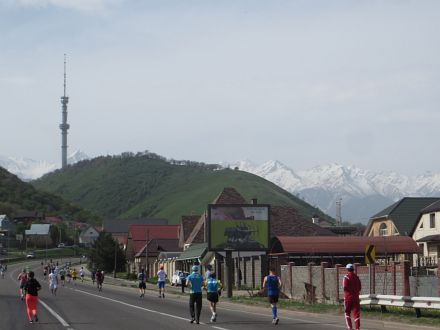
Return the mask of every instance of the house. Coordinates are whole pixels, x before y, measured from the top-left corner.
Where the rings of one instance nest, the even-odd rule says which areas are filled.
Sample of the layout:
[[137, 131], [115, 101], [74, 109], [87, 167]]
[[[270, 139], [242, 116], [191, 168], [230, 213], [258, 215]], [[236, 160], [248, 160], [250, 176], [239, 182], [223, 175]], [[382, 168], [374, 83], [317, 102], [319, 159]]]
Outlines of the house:
[[393, 236], [397, 235], [404, 236], [410, 236], [413, 229], [419, 217], [421, 211], [427, 206], [440, 200], [440, 198], [422, 197], [406, 197], [386, 208], [370, 218], [370, 220], [364, 233], [364, 236]]
[[118, 219], [112, 219], [104, 220], [103, 225], [103, 231], [111, 234], [114, 239], [118, 241], [125, 251], [127, 246], [129, 226], [132, 225], [168, 225], [168, 220], [164, 219], [146, 218], [138, 218], [136, 219], [130, 219], [126, 220]]
[[[180, 225], [130, 225], [128, 229], [126, 256], [131, 265], [131, 269], [135, 269], [137, 271], [144, 265], [145, 267], [145, 258], [143, 253], [147, 245], [153, 250], [147, 249], [147, 253], [152, 252], [156, 249], [158, 251], [165, 251], [176, 252], [180, 250], [178, 246], [179, 242], [178, 238], [180, 230]], [[148, 254], [148, 265], [154, 262], [159, 254]], [[161, 241], [160, 245], [157, 240], [174, 240], [174, 243]]]
[[35, 222], [40, 222], [44, 220], [44, 214], [40, 212], [34, 211], [20, 211], [14, 216], [13, 221], [14, 223], [19, 224], [24, 224], [28, 226]]
[[47, 247], [51, 245], [52, 245], [52, 240], [50, 236], [50, 229], [51, 225], [49, 224], [32, 224], [30, 229], [25, 231], [26, 240], [27, 244], [32, 246], [32, 245], [36, 247]]
[[422, 209], [415, 225], [411, 233], [412, 237], [423, 249], [423, 254], [417, 260], [418, 266], [436, 267], [440, 256], [440, 201], [437, 201]]
[[4, 215], [0, 215], [0, 231], [5, 232], [9, 235], [14, 235], [15, 231], [15, 224], [9, 219], [7, 215], [3, 214]]
[[84, 246], [87, 247], [91, 247], [97, 238], [98, 238], [99, 234], [98, 230], [94, 227], [90, 225], [85, 229], [83, 230], [82, 231], [79, 235], [79, 244]]

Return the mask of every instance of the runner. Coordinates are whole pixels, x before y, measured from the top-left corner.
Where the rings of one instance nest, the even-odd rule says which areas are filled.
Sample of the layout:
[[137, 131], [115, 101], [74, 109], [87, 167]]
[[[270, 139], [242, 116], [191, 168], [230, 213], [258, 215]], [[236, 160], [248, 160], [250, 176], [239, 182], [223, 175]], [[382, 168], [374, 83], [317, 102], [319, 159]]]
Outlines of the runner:
[[48, 271], [48, 267], [46, 264], [43, 269], [43, 278], [45, 282], [46, 280]]
[[[190, 302], [189, 300], [190, 308], [190, 314], [191, 316], [190, 323], [196, 322], [196, 324], [200, 324], [200, 317], [202, 306], [202, 292], [203, 276], [199, 272], [199, 266], [195, 265], [192, 268], [192, 273], [188, 276], [186, 282], [191, 286], [190, 295]], [[194, 306], [196, 303], [196, 312], [195, 314]]]
[[49, 288], [52, 294], [52, 295], [56, 296], [57, 289], [58, 285], [58, 277], [56, 272], [55, 271], [51, 271], [51, 272], [49, 275]]
[[61, 268], [60, 272], [59, 270], [60, 278], [62, 285], [63, 287], [65, 284], [65, 278], [66, 272], [64, 268]]
[[73, 280], [74, 285], [76, 285], [77, 276], [77, 272], [75, 268], [71, 271], [72, 282]]
[[85, 272], [84, 267], [81, 267], [80, 271], [80, 275], [82, 283], [84, 282], [84, 280]]
[[28, 275], [26, 271], [26, 269], [23, 269], [21, 273], [18, 276], [17, 280], [20, 281], [20, 294], [21, 300], [23, 300], [25, 295], [24, 288], [28, 279]]
[[67, 279], [67, 281], [70, 285], [72, 278], [71, 271], [69, 267], [67, 267], [66, 273]]
[[102, 291], [103, 277], [103, 273], [99, 270], [97, 270], [96, 275], [96, 279], [97, 287], [99, 291]]
[[221, 281], [216, 279], [216, 275], [214, 271], [210, 271], [210, 275], [209, 277], [205, 282], [205, 288], [207, 291], [207, 300], [209, 301], [210, 307], [212, 314], [210, 321], [211, 322], [216, 322], [217, 317], [216, 306], [219, 300], [219, 295], [220, 295], [223, 288]]
[[273, 317], [272, 324], [276, 325], [279, 323], [279, 319], [277, 316], [277, 304], [279, 296], [279, 292], [282, 285], [280, 278], [277, 276], [274, 268], [270, 268], [269, 275], [264, 278], [263, 284], [263, 288], [266, 288], [269, 301], [271, 305]]
[[27, 312], [28, 318], [30, 323], [37, 322], [38, 322], [37, 310], [38, 298], [38, 291], [41, 290], [41, 286], [38, 281], [34, 278], [35, 275], [33, 271], [29, 271], [29, 279], [26, 284], [24, 288], [24, 290], [26, 293], [26, 302]]
[[96, 276], [96, 272], [97, 271], [93, 270], [91, 272], [91, 278], [93, 286], [95, 284]]
[[353, 264], [346, 264], [347, 274], [343, 277], [344, 300], [344, 310], [347, 328], [351, 330], [352, 328], [351, 311], [353, 311], [353, 318], [354, 316], [356, 330], [360, 330], [360, 303], [359, 296], [361, 289], [361, 283], [358, 276], [354, 273], [354, 269]]
[[6, 278], [5, 277], [6, 270], [6, 266], [4, 265], [0, 265], [0, 271], [2, 279]]
[[140, 298], [144, 298], [145, 294], [146, 286], [146, 281], [147, 277], [144, 268], [142, 268], [140, 273], [138, 275], [139, 284]]
[[164, 266], [162, 265], [160, 265], [160, 269], [157, 274], [158, 278], [157, 287], [158, 285], [159, 291], [159, 298], [165, 298], [165, 281], [167, 277], [167, 273], [164, 270]]

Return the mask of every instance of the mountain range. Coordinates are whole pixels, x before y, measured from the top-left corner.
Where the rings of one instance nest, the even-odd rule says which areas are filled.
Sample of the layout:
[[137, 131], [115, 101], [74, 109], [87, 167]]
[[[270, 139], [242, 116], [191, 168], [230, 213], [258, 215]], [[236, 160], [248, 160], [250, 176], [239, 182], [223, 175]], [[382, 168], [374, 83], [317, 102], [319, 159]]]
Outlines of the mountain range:
[[250, 161], [241, 161], [228, 166], [258, 175], [274, 183], [320, 209], [331, 216], [336, 216], [336, 202], [340, 200], [341, 204], [341, 215], [343, 221], [366, 223], [371, 216], [405, 196], [419, 197], [434, 196], [440, 196], [440, 174], [425, 173], [427, 174], [412, 177], [393, 172], [376, 172], [359, 168], [354, 166], [345, 166], [337, 164], [327, 164], [296, 172], [279, 161], [271, 160], [261, 164], [256, 164]]
[[[4, 168], [9, 172], [14, 174], [18, 176], [21, 180], [26, 181], [34, 180], [48, 173], [60, 168], [60, 164], [52, 163], [45, 161], [34, 160], [29, 158], [24, 158], [6, 157], [0, 155], [0, 167]], [[83, 151], [77, 150], [68, 156], [68, 164], [73, 164], [78, 162], [89, 158]]]
[[[393, 172], [377, 172], [359, 168], [355, 166], [345, 166], [338, 164], [329, 164], [317, 166], [306, 170], [297, 171], [278, 161], [272, 160], [259, 164], [247, 160], [234, 163], [220, 164], [224, 167], [236, 168], [259, 176], [275, 184], [297, 196], [331, 216], [336, 217], [336, 202], [341, 201], [341, 215], [343, 221], [366, 223], [371, 216], [405, 196], [419, 197], [434, 196], [440, 196], [440, 173], [427, 173], [416, 176], [408, 176]], [[37, 161], [30, 159], [20, 159], [0, 156], [0, 166], [15, 174], [23, 180], [27, 181], [36, 179], [47, 173], [52, 172], [59, 168], [59, 165], [43, 161]], [[83, 152], [79, 150], [71, 154], [67, 160], [70, 165], [90, 158]]]

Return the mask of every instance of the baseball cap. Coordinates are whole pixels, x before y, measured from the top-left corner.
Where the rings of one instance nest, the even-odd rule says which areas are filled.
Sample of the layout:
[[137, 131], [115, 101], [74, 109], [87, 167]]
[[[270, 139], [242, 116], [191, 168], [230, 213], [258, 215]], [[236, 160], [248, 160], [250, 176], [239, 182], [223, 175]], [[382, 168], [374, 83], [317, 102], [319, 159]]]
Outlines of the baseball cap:
[[354, 269], [353, 263], [352, 265], [351, 263], [346, 265], [346, 269]]
[[199, 267], [195, 265], [192, 267], [193, 272], [194, 271], [198, 271], [199, 269]]

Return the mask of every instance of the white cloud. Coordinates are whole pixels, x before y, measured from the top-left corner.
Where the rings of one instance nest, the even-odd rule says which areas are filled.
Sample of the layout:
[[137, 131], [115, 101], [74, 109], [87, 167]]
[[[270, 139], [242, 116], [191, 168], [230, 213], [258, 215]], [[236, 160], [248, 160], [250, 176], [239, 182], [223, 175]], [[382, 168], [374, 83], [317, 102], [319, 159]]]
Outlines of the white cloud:
[[88, 12], [101, 11], [120, 3], [125, 0], [0, 0], [0, 5], [11, 7], [41, 8], [52, 7], [56, 7], [68, 9], [71, 9]]

